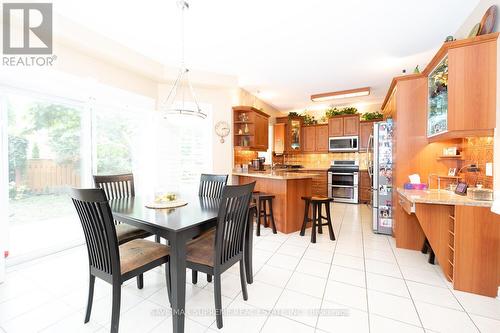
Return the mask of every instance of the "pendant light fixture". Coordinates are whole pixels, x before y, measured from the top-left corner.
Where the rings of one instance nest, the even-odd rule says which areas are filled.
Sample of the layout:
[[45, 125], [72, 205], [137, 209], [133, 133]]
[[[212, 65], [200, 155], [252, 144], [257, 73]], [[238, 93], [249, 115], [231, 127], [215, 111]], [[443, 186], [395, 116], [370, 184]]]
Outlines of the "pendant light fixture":
[[[189, 9], [189, 3], [185, 0], [180, 0], [176, 3], [181, 10], [181, 64], [179, 73], [164, 103], [160, 106], [160, 110], [163, 111], [165, 116], [174, 115], [185, 115], [196, 116], [205, 119], [208, 115], [202, 111], [199, 105], [191, 83], [189, 79], [189, 69], [185, 66], [184, 59], [184, 46], [185, 42], [184, 29], [184, 17], [185, 11]], [[189, 98], [188, 101], [189, 105], [186, 104], [186, 99]]]

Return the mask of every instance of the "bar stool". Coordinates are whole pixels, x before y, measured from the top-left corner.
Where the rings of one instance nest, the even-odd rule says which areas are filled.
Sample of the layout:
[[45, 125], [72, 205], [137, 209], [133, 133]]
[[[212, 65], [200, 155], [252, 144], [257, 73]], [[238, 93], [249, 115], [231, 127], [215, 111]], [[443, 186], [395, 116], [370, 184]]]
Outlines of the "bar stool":
[[[322, 226], [328, 226], [330, 240], [335, 240], [335, 237], [331, 220], [330, 207], [330, 203], [333, 202], [333, 198], [323, 197], [301, 197], [305, 202], [305, 207], [303, 223], [301, 228], [300, 235], [304, 236], [307, 223], [312, 222], [311, 242], [316, 244], [316, 228], [318, 229], [318, 233], [322, 234]], [[323, 204], [325, 206], [326, 216], [322, 216], [322, 208]], [[309, 217], [309, 208], [312, 204], [312, 218]], [[322, 222], [322, 218], [327, 221], [324, 223]]]
[[[260, 230], [261, 218], [263, 218], [263, 223], [265, 227], [268, 227], [268, 217], [270, 218], [271, 226], [274, 234], [277, 234], [276, 225], [275, 225], [273, 209], [273, 200], [275, 197], [275, 195], [262, 192], [254, 192], [253, 195], [255, 201], [257, 205], [257, 230], [256, 235], [260, 237]], [[269, 213], [267, 208], [269, 205]]]

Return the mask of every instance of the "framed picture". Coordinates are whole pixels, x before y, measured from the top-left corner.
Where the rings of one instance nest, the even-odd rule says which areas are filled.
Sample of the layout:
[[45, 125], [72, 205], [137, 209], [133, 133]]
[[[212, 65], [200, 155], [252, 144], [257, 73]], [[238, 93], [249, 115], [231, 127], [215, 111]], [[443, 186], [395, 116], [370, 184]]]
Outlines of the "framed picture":
[[449, 168], [448, 172], [448, 176], [456, 176], [456, 168]]

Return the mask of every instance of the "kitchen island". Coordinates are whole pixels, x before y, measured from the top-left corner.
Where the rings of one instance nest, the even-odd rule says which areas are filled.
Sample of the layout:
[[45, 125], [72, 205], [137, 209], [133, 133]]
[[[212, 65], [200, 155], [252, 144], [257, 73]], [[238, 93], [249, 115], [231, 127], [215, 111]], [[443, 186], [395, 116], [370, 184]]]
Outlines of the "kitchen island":
[[312, 179], [315, 175], [314, 174], [280, 171], [263, 171], [261, 172], [233, 172], [233, 176], [238, 178], [238, 184], [246, 184], [255, 181], [256, 183], [255, 190], [275, 195], [273, 203], [274, 217], [276, 225], [278, 231], [284, 233], [292, 233], [300, 230], [303, 219], [305, 205], [301, 197], [306, 196], [311, 196], [312, 192]]
[[[447, 190], [406, 190], [398, 188], [397, 193], [399, 207], [403, 212], [395, 227], [412, 232], [399, 232], [396, 241], [398, 247], [410, 248], [399, 244], [409, 244], [410, 240], [416, 243], [418, 250], [422, 247], [424, 240], [428, 240], [445, 276], [453, 285], [454, 289], [492, 297], [496, 297], [500, 283], [500, 215], [492, 213], [490, 209], [492, 202], [488, 201], [473, 200], [465, 196], [461, 196]], [[403, 243], [401, 238], [406, 239]]]

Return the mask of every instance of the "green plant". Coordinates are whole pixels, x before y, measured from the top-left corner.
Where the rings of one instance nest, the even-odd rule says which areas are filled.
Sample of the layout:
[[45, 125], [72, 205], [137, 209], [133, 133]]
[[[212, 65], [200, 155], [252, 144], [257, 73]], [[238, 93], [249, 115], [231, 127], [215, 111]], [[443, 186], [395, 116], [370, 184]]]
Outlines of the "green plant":
[[382, 119], [383, 118], [383, 114], [379, 112], [369, 112], [362, 114], [361, 118], [363, 119], [361, 120], [366, 120], [366, 121], [378, 119]]
[[10, 135], [8, 137], [8, 153], [9, 175], [9, 181], [16, 181], [16, 172], [19, 172], [21, 176], [24, 174], [26, 169], [27, 163], [27, 159], [28, 141], [25, 137]]
[[325, 116], [329, 118], [340, 115], [350, 115], [357, 114], [358, 111], [357, 108], [353, 107], [345, 107], [341, 109], [339, 109], [335, 107], [331, 107], [327, 109], [325, 113]]
[[292, 111], [290, 113], [289, 111], [288, 117], [296, 117], [300, 116], [297, 112], [293, 111]]
[[315, 118], [315, 117], [304, 112], [302, 115], [303, 119], [304, 126], [305, 125], [312, 125], [317, 124], [318, 121]]
[[30, 156], [34, 159], [39, 159], [40, 157], [40, 152], [38, 144], [35, 143], [32, 149], [32, 156]]

